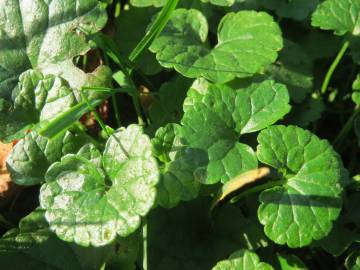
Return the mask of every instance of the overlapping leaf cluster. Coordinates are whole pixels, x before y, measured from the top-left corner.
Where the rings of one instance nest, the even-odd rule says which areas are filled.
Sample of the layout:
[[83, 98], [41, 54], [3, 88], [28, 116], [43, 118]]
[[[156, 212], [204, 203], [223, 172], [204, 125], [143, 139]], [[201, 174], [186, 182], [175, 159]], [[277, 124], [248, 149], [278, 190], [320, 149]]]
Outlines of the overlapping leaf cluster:
[[[317, 269], [319, 259], [314, 256], [324, 251], [334, 257], [329, 267], [356, 269], [360, 266], [360, 220], [356, 207], [359, 197], [359, 176], [348, 177], [359, 173], [356, 156], [360, 139], [359, 104], [360, 75], [356, 75], [359, 60], [360, 0], [296, 0], [185, 0], [178, 3], [174, 0], [131, 0], [125, 4], [115, 1], [37, 1], [0, 0], [0, 142], [17, 142], [7, 160], [7, 170], [16, 185], [39, 187], [39, 206], [0, 238], [0, 267], [17, 269], [139, 269], [142, 263], [144, 269], [212, 269], [217, 270], [264, 269]], [[120, 123], [133, 122], [131, 118], [124, 120], [117, 104], [125, 105], [124, 93], [131, 96], [140, 123], [120, 127]], [[91, 135], [78, 120], [88, 110], [98, 122], [102, 131]], [[113, 103], [110, 110], [114, 115], [104, 124], [94, 107], [110, 97]], [[349, 78], [341, 87], [332, 75], [343, 56], [353, 68], [341, 71]], [[324, 125], [323, 118], [349, 105], [354, 112], [346, 123], [347, 111], [330, 118], [334, 123]], [[346, 169], [338, 152], [349, 146], [346, 139], [353, 130], [352, 155], [345, 158]], [[335, 136], [324, 131], [338, 124], [338, 117], [342, 126]], [[266, 179], [257, 179], [262, 166], [266, 166]], [[321, 137], [335, 138], [333, 145]]]

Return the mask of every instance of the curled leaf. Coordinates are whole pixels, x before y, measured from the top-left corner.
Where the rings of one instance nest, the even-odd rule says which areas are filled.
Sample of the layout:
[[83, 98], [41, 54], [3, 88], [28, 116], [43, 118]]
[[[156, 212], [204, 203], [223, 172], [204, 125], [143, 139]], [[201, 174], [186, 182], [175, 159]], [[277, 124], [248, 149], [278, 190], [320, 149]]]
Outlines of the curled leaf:
[[237, 191], [242, 188], [248, 184], [255, 182], [260, 179], [266, 176], [270, 173], [270, 169], [266, 167], [263, 167], [245, 172], [234, 178], [225, 183], [222, 187], [217, 195], [214, 199], [211, 208], [212, 209], [219, 203], [227, 197], [227, 196], [235, 191]]

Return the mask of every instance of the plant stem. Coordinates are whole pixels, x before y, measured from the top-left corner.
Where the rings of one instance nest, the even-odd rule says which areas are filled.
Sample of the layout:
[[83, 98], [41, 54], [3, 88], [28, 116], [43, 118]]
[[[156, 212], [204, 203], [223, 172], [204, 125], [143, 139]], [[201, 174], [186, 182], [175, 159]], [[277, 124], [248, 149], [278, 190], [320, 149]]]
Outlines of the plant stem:
[[147, 240], [148, 235], [147, 226], [147, 220], [145, 216], [143, 219], [143, 225], [142, 229], [143, 239], [143, 270], [147, 270], [148, 268], [148, 252], [147, 247], [148, 249]]
[[336, 57], [332, 63], [328, 71], [327, 72], [321, 87], [321, 93], [323, 94], [327, 91], [329, 83], [336, 68], [343, 57], [350, 44], [350, 42], [346, 40], [338, 53]]
[[259, 192], [264, 190], [267, 189], [284, 184], [287, 181], [284, 179], [276, 181], [270, 181], [261, 185], [258, 185], [254, 187], [250, 188], [238, 195], [234, 197], [230, 200], [231, 203], [235, 203], [241, 199], [251, 194]]
[[[142, 118], [139, 96], [136, 85], [135, 84], [131, 77], [126, 64], [119, 52], [119, 50], [116, 44], [112, 39], [105, 35], [101, 33], [97, 33], [90, 38], [97, 44], [98, 48], [99, 47], [118, 65], [125, 75], [130, 83], [130, 87], [134, 89], [133, 94], [131, 94], [132, 100], [134, 105], [138, 120], [139, 125], [144, 125], [144, 122]], [[121, 87], [122, 85], [113, 77]]]
[[121, 12], [121, 4], [119, 0], [115, 5], [114, 17], [116, 18], [119, 17], [119, 16]]
[[88, 63], [88, 56], [86, 55], [83, 56], [82, 67], [85, 72], [86, 72], [86, 68]]
[[340, 146], [342, 146], [344, 140], [352, 128], [353, 127], [354, 121], [360, 112], [360, 108], [358, 105], [355, 110], [343, 127], [336, 137], [333, 142], [333, 147], [338, 150], [340, 149]]
[[117, 127], [121, 127], [121, 123], [120, 116], [119, 108], [117, 103], [116, 96], [114, 93], [112, 96], [112, 102], [115, 113], [115, 116]]

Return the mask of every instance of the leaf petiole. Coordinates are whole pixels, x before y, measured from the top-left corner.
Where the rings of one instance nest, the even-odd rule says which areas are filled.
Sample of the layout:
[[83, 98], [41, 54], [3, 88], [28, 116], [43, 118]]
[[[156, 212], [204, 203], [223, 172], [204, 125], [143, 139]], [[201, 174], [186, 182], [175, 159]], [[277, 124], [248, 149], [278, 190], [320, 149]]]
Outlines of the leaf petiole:
[[321, 94], [325, 94], [326, 90], [327, 91], [329, 83], [336, 68], [340, 62], [344, 55], [350, 44], [350, 42], [346, 40], [331, 65], [327, 72], [321, 87]]
[[264, 184], [260, 185], [250, 188], [245, 191], [234, 197], [230, 200], [231, 203], [235, 203], [239, 201], [241, 199], [252, 194], [257, 193], [266, 189], [272, 188], [273, 187], [282, 185], [286, 183], [286, 179], [281, 179], [283, 180], [274, 181], [270, 181]]
[[333, 145], [334, 149], [339, 150], [340, 146], [343, 145], [343, 142], [346, 137], [353, 127], [354, 121], [359, 114], [360, 112], [360, 107], [356, 107], [355, 111], [353, 113], [347, 121], [341, 130], [336, 137], [333, 142]]
[[148, 249], [147, 251], [148, 245], [147, 241], [148, 235], [147, 220], [145, 216], [143, 219], [142, 233], [143, 239], [143, 257], [142, 255], [143, 263], [143, 270], [148, 270]]
[[[132, 99], [138, 119], [139, 125], [144, 125], [144, 122], [142, 118], [138, 91], [136, 90], [137, 88], [129, 73], [128, 68], [125, 62], [120, 54], [116, 44], [112, 39], [101, 33], [97, 33], [96, 35], [91, 36], [91, 40], [96, 43], [98, 47], [99, 47], [117, 64], [124, 73], [128, 80], [130, 84], [131, 88], [135, 89], [131, 95]], [[118, 81], [113, 77], [118, 84], [120, 85]]]

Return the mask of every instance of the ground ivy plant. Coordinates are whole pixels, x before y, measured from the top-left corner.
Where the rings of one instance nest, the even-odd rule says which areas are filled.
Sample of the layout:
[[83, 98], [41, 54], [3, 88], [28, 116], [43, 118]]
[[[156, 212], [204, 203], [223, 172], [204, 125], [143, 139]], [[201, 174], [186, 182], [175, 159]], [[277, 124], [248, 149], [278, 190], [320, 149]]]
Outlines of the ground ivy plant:
[[0, 268], [8, 269], [195, 270], [239, 270], [360, 269], [360, 218], [357, 207], [360, 201], [360, 106], [360, 22], [360, 0], [150, 0], [26, 1], [0, 0], [0, 146], [11, 148], [11, 152], [0, 151], [0, 196]]

